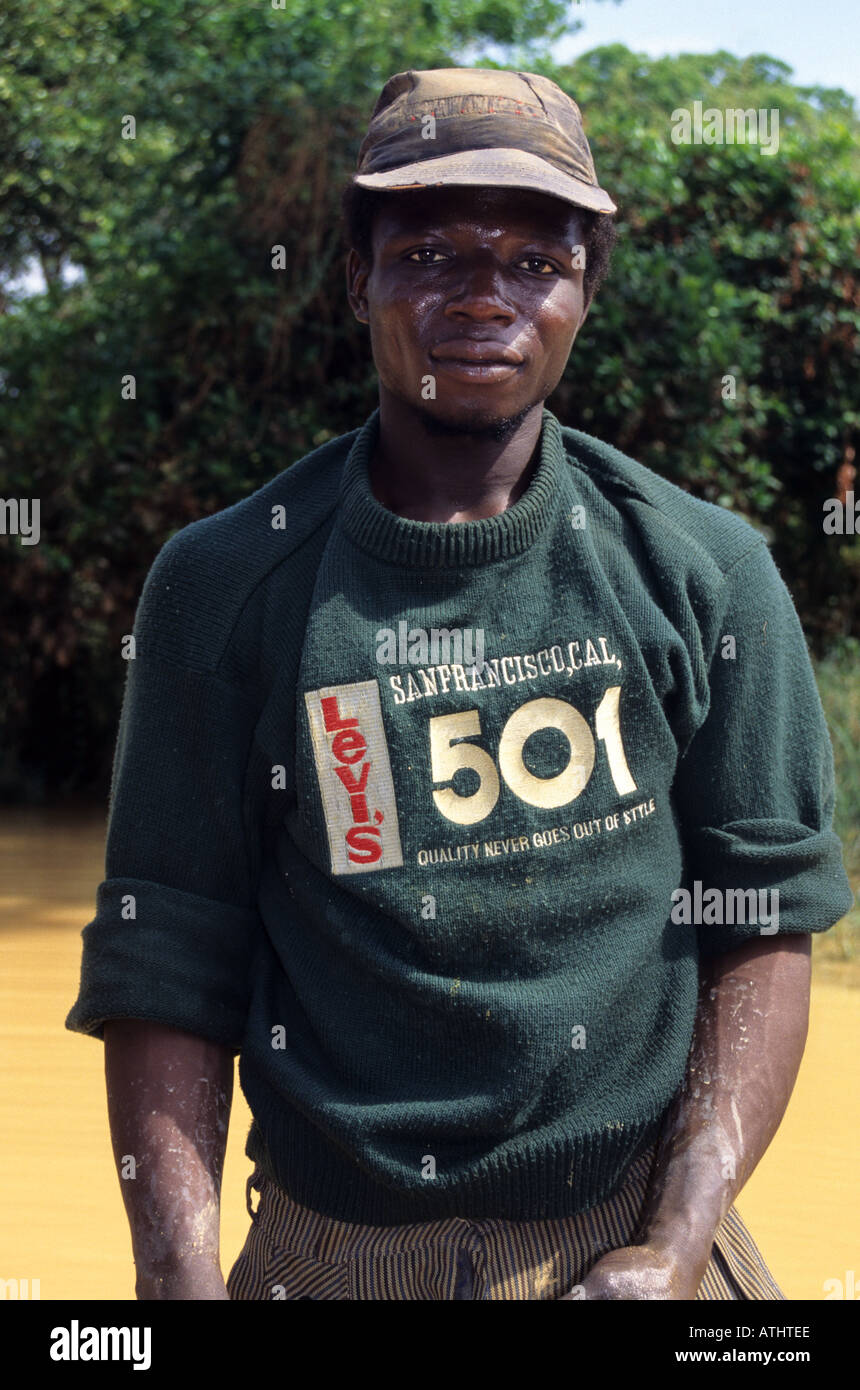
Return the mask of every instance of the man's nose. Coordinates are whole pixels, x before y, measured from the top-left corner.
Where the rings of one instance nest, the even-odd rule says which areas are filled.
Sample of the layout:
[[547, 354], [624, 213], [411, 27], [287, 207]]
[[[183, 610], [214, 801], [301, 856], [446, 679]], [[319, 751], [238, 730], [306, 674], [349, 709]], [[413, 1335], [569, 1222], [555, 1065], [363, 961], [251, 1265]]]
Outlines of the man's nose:
[[499, 267], [485, 263], [475, 263], [464, 272], [459, 288], [450, 298], [446, 307], [448, 313], [466, 313], [476, 317], [496, 317], [501, 316], [514, 319], [516, 312], [505, 294], [503, 276]]

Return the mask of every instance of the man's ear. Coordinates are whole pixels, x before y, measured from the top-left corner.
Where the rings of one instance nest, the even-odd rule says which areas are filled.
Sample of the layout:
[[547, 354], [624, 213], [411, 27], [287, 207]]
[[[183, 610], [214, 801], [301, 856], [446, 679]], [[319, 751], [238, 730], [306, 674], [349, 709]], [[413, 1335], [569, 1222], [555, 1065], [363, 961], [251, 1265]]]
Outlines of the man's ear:
[[367, 324], [369, 320], [367, 301], [367, 282], [369, 275], [369, 269], [361, 259], [355, 249], [351, 248], [348, 253], [346, 267], [347, 299], [358, 322]]
[[593, 291], [589, 293], [587, 300], [585, 300], [585, 306], [579, 323], [579, 327], [577, 331], [579, 331], [585, 322], [593, 302]]

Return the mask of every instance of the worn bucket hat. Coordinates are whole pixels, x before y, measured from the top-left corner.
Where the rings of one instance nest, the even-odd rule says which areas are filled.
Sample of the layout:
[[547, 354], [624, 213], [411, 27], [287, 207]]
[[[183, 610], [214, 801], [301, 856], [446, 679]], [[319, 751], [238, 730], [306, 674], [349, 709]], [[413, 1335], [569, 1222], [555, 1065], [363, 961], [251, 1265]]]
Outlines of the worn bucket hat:
[[537, 74], [481, 68], [446, 68], [404, 71], [388, 78], [377, 100], [366, 135], [360, 147], [354, 182], [368, 189], [395, 190], [442, 185], [504, 185], [543, 192], [594, 212], [613, 213], [618, 209], [606, 191], [600, 188], [578, 105], [554, 81]]

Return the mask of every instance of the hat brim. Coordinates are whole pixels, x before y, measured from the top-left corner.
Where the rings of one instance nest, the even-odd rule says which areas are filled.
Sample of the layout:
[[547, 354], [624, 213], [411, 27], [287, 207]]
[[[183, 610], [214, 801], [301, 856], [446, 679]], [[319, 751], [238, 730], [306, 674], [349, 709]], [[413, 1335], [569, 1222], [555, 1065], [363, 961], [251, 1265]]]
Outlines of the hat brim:
[[473, 151], [463, 151], [412, 163], [387, 171], [355, 175], [353, 181], [362, 187], [379, 190], [401, 190], [442, 185], [507, 186], [541, 192], [594, 212], [613, 213], [618, 209], [604, 189], [565, 174], [539, 156], [515, 148], [495, 147]]

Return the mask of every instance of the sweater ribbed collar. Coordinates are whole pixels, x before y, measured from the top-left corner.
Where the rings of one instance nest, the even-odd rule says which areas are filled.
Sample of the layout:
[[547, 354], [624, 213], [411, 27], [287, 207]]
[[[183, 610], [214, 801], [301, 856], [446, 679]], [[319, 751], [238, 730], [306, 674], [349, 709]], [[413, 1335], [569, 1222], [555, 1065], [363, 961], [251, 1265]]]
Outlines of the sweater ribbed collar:
[[345, 530], [362, 550], [395, 564], [431, 567], [475, 566], [519, 554], [530, 547], [550, 520], [558, 501], [565, 454], [560, 424], [550, 411], [543, 407], [538, 464], [528, 486], [517, 502], [502, 513], [487, 518], [463, 522], [425, 522], [404, 518], [382, 506], [374, 496], [370, 485], [369, 464], [379, 435], [380, 411], [378, 406], [357, 434], [346, 460], [341, 481], [341, 514]]

